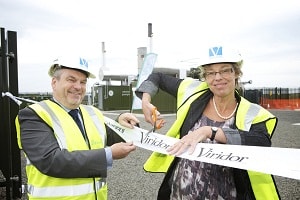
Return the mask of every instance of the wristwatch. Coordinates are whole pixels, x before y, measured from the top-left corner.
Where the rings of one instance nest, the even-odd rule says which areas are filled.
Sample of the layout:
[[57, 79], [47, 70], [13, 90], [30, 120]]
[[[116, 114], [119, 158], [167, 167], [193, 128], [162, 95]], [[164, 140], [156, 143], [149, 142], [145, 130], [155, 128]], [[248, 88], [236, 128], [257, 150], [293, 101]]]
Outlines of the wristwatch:
[[215, 138], [216, 132], [218, 131], [218, 127], [211, 127], [212, 133], [210, 140], [213, 141]]

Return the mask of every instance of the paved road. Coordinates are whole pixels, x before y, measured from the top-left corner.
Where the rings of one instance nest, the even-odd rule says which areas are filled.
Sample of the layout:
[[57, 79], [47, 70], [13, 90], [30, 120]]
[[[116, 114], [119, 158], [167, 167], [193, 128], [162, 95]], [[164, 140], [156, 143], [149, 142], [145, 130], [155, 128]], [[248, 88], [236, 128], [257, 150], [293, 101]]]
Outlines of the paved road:
[[[138, 148], [135, 152], [131, 153], [127, 158], [120, 160], [114, 161], [113, 169], [109, 171], [108, 181], [109, 187], [109, 200], [152, 200], [156, 199], [156, 194], [164, 175], [160, 173], [148, 173], [144, 171], [142, 167], [144, 163], [152, 152]], [[272, 139], [274, 147], [300, 148], [300, 125], [292, 125], [296, 123], [300, 123], [300, 111], [286, 111], [272, 110], [270, 111], [279, 118], [279, 123]], [[275, 178], [280, 193], [283, 200], [300, 200], [300, 181], [298, 180], [275, 176]], [[168, 124], [158, 132], [165, 133], [175, 119], [175, 115], [171, 114], [164, 116]], [[146, 129], [150, 129], [150, 125], [144, 122], [142, 114], [136, 114], [140, 119], [142, 128]], [[115, 118], [119, 112], [104, 112], [105, 116], [115, 119]], [[21, 198], [26, 200], [26, 197]]]

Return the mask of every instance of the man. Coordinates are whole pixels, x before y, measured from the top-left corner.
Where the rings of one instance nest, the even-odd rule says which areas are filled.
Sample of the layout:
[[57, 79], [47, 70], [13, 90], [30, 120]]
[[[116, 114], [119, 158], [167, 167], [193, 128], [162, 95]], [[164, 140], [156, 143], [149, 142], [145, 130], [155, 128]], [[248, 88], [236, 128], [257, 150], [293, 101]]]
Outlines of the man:
[[[53, 91], [53, 99], [40, 102], [20, 110], [19, 114], [16, 119], [16, 123], [19, 147], [24, 150], [27, 160], [26, 170], [28, 181], [28, 196], [30, 200], [43, 199], [53, 199], [57, 200], [62, 199], [83, 199], [87, 200], [92, 199], [107, 199], [107, 185], [106, 183], [107, 171], [112, 165], [113, 160], [123, 158], [136, 149], [135, 145], [126, 142], [104, 124], [104, 119], [102, 113], [94, 107], [81, 104], [86, 92], [86, 88], [87, 78], [96, 78], [88, 69], [88, 64], [85, 59], [80, 58], [77, 60], [69, 60], [57, 59], [51, 66], [48, 73], [52, 78], [51, 84]], [[129, 113], [123, 113], [117, 119], [120, 124], [131, 128], [139, 122], [135, 116]], [[78, 119], [73, 119], [69, 111]]]

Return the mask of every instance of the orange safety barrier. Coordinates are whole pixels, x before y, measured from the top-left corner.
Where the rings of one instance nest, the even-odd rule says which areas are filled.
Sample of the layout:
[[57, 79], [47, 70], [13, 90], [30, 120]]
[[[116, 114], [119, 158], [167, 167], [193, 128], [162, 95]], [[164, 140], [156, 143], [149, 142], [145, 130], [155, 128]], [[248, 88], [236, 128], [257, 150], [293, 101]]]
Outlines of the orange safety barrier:
[[262, 98], [260, 103], [264, 108], [271, 109], [277, 109], [294, 110], [300, 110], [300, 98], [294, 99], [274, 99]]

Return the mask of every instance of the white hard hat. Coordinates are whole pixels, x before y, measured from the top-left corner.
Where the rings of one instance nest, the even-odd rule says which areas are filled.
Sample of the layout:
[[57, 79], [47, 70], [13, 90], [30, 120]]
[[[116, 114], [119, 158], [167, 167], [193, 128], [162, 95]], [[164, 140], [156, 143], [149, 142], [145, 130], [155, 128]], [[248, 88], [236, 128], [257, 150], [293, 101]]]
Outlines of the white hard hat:
[[225, 63], [229, 62], [232, 63], [236, 63], [242, 61], [242, 57], [239, 51], [238, 50], [228, 46], [216, 45], [218, 46], [212, 46], [204, 50], [204, 52], [202, 58], [200, 58], [200, 65], [204, 65], [218, 63]]
[[88, 63], [86, 59], [79, 57], [67, 58], [69, 57], [61, 57], [63, 58], [58, 58], [54, 60], [48, 72], [48, 73], [52, 78], [55, 71], [55, 67], [58, 65], [64, 67], [82, 71], [87, 72], [88, 76], [88, 78], [96, 78], [96, 77], [88, 68]]

